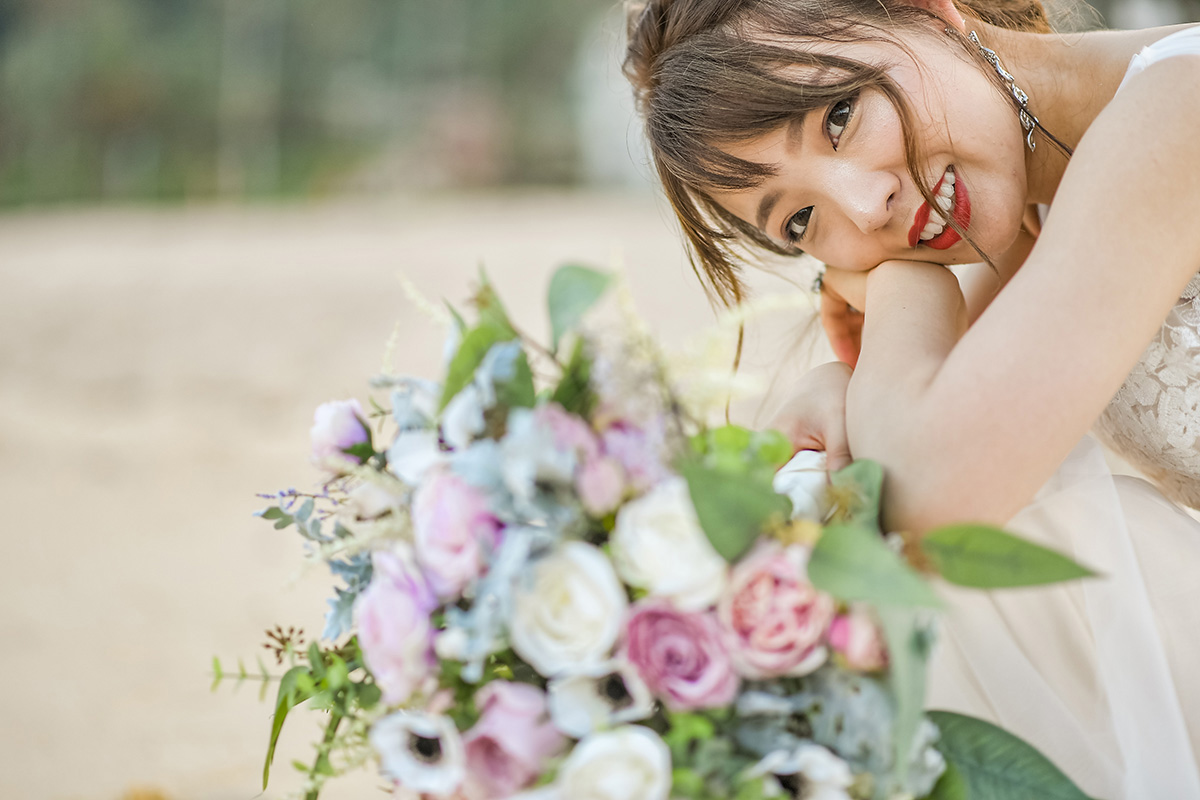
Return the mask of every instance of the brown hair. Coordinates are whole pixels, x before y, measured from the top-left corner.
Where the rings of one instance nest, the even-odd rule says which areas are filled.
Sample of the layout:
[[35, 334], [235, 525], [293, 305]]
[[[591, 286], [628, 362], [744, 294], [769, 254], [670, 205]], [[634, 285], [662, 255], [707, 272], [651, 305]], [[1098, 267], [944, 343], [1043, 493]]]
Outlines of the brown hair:
[[[692, 265], [711, 297], [731, 306], [743, 298], [739, 262], [754, 246], [779, 255], [795, 255], [797, 250], [779, 245], [762, 232], [726, 211], [708, 196], [708, 191], [752, 188], [774, 172], [770, 167], [734, 157], [722, 151], [721, 144], [744, 141], [787, 125], [800, 124], [807, 114], [870, 89], [883, 93], [900, 115], [908, 172], [928, 203], [936, 202], [914, 165], [920, 162], [919, 144], [913, 133], [913, 117], [904, 95], [882, 68], [831, 54], [811, 52], [795, 46], [797, 41], [837, 43], [875, 41], [899, 45], [890, 32], [905, 29], [929, 30], [934, 14], [902, 0], [638, 0], [629, 6], [628, 46], [624, 69], [632, 84], [645, 125], [655, 167], [687, 240]], [[1017, 30], [1047, 32], [1051, 30], [1040, 0], [957, 0], [967, 14], [990, 24]], [[966, 37], [947, 27], [968, 58], [984, 63]], [[1007, 92], [992, 69], [984, 69], [1002, 91]], [[949, 224], [975, 246], [952, 219]]]

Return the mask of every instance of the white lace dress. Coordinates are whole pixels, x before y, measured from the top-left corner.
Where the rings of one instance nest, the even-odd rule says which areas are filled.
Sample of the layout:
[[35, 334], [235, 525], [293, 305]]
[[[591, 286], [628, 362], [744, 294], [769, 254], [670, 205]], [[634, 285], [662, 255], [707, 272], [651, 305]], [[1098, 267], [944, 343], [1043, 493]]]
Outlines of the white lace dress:
[[[930, 705], [988, 718], [1031, 742], [1050, 757], [1091, 796], [1105, 800], [1200, 800], [1200, 524], [1168, 499], [1200, 508], [1200, 275], [1189, 286], [1096, 426], [1097, 435], [1159, 485], [1111, 473], [1096, 440], [1085, 438], [1032, 503], [1009, 523], [1009, 529], [1066, 553], [1102, 573], [1103, 577], [1044, 589], [972, 592], [943, 587], [950, 607], [931, 669]], [[1181, 52], [1200, 53], [1199, 26], [1165, 37], [1134, 58], [1127, 78], [1154, 61]]]
[[1158, 484], [1166, 495], [1181, 504], [1200, 509], [1200, 274], [1189, 284], [1159, 332], [1093, 429], [1101, 440]]

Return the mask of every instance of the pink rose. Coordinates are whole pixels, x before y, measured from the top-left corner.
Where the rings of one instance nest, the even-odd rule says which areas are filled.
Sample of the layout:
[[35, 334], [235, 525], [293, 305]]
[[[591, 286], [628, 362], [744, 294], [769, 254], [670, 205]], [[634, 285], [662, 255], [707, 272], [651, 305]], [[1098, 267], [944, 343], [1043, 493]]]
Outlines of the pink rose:
[[389, 704], [404, 703], [432, 674], [435, 660], [432, 648], [433, 631], [430, 622], [430, 614], [437, 606], [437, 601], [415, 566], [394, 553], [378, 552], [373, 555], [374, 572], [370, 585], [355, 602], [355, 613], [358, 621], [359, 639], [365, 662], [383, 693], [383, 700]]
[[576, 489], [584, 509], [593, 516], [601, 517], [616, 510], [624, 497], [625, 485], [624, 472], [620, 464], [613, 458], [600, 456], [586, 461], [577, 473], [576, 480]]
[[837, 615], [830, 626], [828, 637], [829, 644], [844, 660], [847, 666], [853, 670], [866, 672], [879, 670], [885, 667], [887, 663], [886, 649], [879, 629], [871, 617], [862, 610], [851, 609], [848, 613]]
[[827, 654], [821, 642], [834, 614], [834, 600], [813, 587], [806, 577], [807, 551], [799, 546], [784, 547], [773, 541], [759, 545], [732, 569], [729, 583], [718, 604], [717, 613], [734, 664], [739, 674], [748, 679], [802, 675], [813, 671], [823, 663]]
[[496, 545], [501, 522], [490, 513], [485, 496], [456, 475], [448, 472], [437, 472], [429, 476], [415, 494], [412, 513], [416, 556], [433, 590], [442, 599], [458, 598], [468, 583], [480, 576], [486, 554]]
[[314, 414], [314, 424], [310, 431], [313, 463], [319, 466], [323, 465], [328, 458], [337, 458], [354, 463], [360, 463], [361, 459], [347, 455], [342, 451], [346, 449], [369, 441], [369, 432], [364, 421], [364, 414], [358, 399], [342, 401], [332, 401], [319, 405]]
[[581, 463], [596, 456], [599, 451], [599, 443], [595, 434], [590, 425], [581, 418], [568, 412], [556, 403], [548, 403], [537, 408], [534, 413], [537, 425], [549, 430], [558, 450], [575, 454]]
[[650, 429], [643, 429], [625, 422], [618, 422], [604, 430], [601, 440], [604, 453], [616, 459], [622, 466], [631, 487], [638, 493], [645, 492], [670, 476], [670, 472], [662, 461], [663, 435], [660, 425]]
[[641, 601], [633, 606], [626, 633], [625, 655], [649, 687], [671, 710], [686, 710], [724, 706], [732, 701], [738, 689], [739, 680], [722, 642], [720, 627], [712, 613], [688, 613], [679, 611], [664, 600], [651, 599]]
[[565, 747], [567, 740], [554, 726], [548, 716], [545, 693], [531, 685], [498, 680], [487, 684], [475, 694], [476, 705], [481, 712], [480, 720], [464, 736], [469, 782], [483, 788], [482, 796], [490, 798], [508, 797], [531, 783], [544, 771], [547, 761]]

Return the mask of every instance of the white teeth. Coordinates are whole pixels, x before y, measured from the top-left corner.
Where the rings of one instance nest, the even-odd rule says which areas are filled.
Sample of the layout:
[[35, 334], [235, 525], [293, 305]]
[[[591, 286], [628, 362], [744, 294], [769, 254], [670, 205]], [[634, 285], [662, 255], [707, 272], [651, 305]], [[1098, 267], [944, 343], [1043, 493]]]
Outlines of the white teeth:
[[948, 198], [952, 198], [954, 193], [954, 183], [949, 181], [943, 181], [941, 187], [938, 192], [938, 196]]
[[925, 227], [919, 237], [921, 241], [926, 241], [940, 235], [944, 229], [944, 224], [934, 222], [931, 218]]
[[948, 216], [954, 204], [953, 198], [940, 195], [935, 197], [936, 203], [940, 212], [940, 216], [944, 217]]
[[926, 228], [930, 225], [944, 226], [946, 222], [945, 217], [936, 210], [931, 210], [928, 219]]

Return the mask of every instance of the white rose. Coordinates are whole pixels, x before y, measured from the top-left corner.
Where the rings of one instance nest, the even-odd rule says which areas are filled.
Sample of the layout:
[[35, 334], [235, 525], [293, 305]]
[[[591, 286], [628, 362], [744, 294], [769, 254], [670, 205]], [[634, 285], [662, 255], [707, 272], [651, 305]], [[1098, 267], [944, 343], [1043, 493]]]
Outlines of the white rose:
[[606, 660], [621, 631], [627, 606], [625, 592], [605, 555], [596, 547], [580, 542], [568, 542], [550, 555], [535, 562], [527, 579], [519, 582], [513, 596], [513, 610], [509, 628], [513, 649], [543, 676], [552, 677], [564, 672], [576, 672]]
[[656, 733], [642, 726], [628, 726], [588, 736], [577, 745], [563, 764], [556, 782], [560, 795], [573, 800], [667, 800], [671, 788], [672, 768], [669, 750]]
[[727, 564], [711, 545], [697, 518], [685, 479], [675, 477], [661, 483], [647, 494], [627, 504], [619, 510], [611, 539], [614, 563], [621, 578], [629, 584], [647, 590], [650, 595], [668, 598], [682, 611], [699, 611], [713, 605], [722, 593], [727, 581]]
[[775, 492], [786, 496], [791, 500], [793, 508], [792, 519], [803, 518], [821, 522], [829, 506], [826, 499], [829, 482], [825, 451], [801, 450], [776, 473], [773, 482]]

